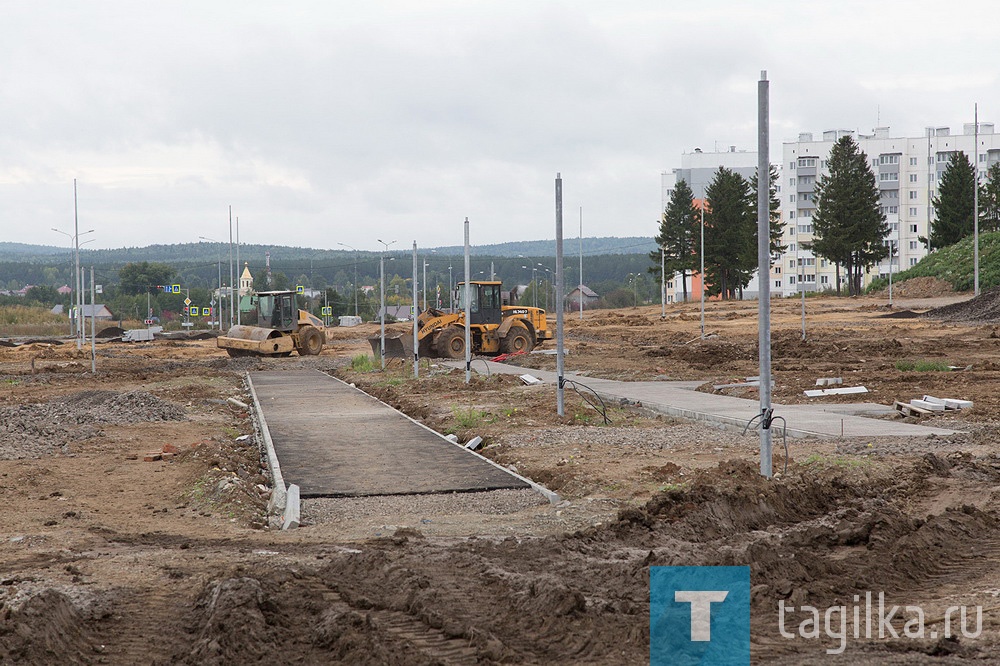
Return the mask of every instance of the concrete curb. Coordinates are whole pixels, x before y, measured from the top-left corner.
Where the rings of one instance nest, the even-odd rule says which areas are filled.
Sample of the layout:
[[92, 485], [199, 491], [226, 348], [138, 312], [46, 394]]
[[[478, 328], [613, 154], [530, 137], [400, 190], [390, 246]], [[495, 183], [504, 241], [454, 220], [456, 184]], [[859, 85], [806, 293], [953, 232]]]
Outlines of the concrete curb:
[[[462, 449], [465, 453], [475, 456], [496, 468], [525, 483], [548, 500], [553, 505], [560, 503], [562, 499], [557, 493], [530, 479], [520, 475], [474, 451], [465, 448], [465, 445], [452, 440], [375, 397], [357, 388], [352, 386], [356, 390], [367, 395], [381, 404], [396, 412], [425, 430], [435, 434], [444, 442]], [[342, 384], [349, 385], [338, 378], [318, 370], [316, 370]]]
[[[286, 514], [290, 516], [288, 504], [289, 494], [282, 477], [280, 466], [263, 412], [249, 372], [245, 376], [245, 382], [251, 395], [253, 408], [251, 412], [254, 420], [255, 429], [259, 434], [258, 440], [261, 451], [265, 455], [272, 480], [272, 493], [267, 509], [269, 520], [274, 527], [280, 527], [285, 530], [289, 524], [285, 519]], [[298, 493], [294, 493], [295, 506], [291, 508], [297, 526], [299, 512], [298, 499]]]

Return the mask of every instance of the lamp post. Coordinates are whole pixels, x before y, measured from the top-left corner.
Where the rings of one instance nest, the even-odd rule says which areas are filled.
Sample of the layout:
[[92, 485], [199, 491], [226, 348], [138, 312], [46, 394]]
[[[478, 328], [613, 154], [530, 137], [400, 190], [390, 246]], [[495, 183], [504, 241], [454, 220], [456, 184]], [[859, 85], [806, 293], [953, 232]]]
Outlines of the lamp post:
[[218, 281], [219, 287], [218, 291], [219, 303], [219, 307], [215, 307], [216, 305], [214, 299], [211, 304], [214, 309], [216, 319], [216, 323], [220, 332], [222, 331], [222, 323], [220, 315], [221, 311], [222, 284], [221, 263], [221, 241], [202, 236], [199, 236], [198, 239], [220, 244], [217, 250]]
[[[547, 267], [540, 263], [537, 263], [537, 267], [538, 266], [549, 274], [549, 282], [551, 286], [552, 281], [553, 271]], [[548, 312], [548, 304], [549, 288], [546, 288], [545, 293], [545, 308]]]
[[355, 312], [356, 318], [358, 315], [358, 297], [357, 293], [358, 289], [357, 272], [357, 268], [358, 250], [344, 243], [340, 243], [336, 243], [341, 246], [346, 247], [355, 251], [354, 272], [354, 290]]
[[381, 369], [385, 369], [385, 289], [384, 266], [385, 255], [388, 251], [389, 246], [390, 246], [398, 241], [387, 242], [377, 239], [377, 241], [384, 246], [384, 251], [380, 257], [380, 298], [381, 302], [380, 317], [380, 347]]
[[[537, 286], [535, 280], [536, 270], [535, 266], [531, 266], [530, 269], [532, 272], [531, 284], [533, 300], [532, 306], [537, 308], [537, 296], [536, 298]], [[529, 268], [528, 266], [522, 265], [522, 269], [528, 270]]]
[[423, 284], [422, 282], [423, 290], [423, 309], [425, 312], [428, 308], [427, 303], [427, 268], [429, 264], [425, 259], [423, 262]]
[[[70, 234], [55, 228], [51, 230], [64, 235], [71, 239], [74, 248], [75, 270], [76, 297], [74, 300], [74, 307], [76, 308], [75, 327], [74, 331], [77, 341], [77, 345], [78, 349], [82, 348], [82, 342], [81, 338], [82, 330], [80, 321], [80, 317], [82, 312], [82, 285], [80, 275], [80, 253], [79, 255], [80, 244], [79, 240], [80, 236], [95, 232], [94, 229], [89, 230], [82, 233], [78, 232], [78, 224], [75, 219], [74, 234]], [[74, 180], [74, 201], [76, 197], [76, 185]]]

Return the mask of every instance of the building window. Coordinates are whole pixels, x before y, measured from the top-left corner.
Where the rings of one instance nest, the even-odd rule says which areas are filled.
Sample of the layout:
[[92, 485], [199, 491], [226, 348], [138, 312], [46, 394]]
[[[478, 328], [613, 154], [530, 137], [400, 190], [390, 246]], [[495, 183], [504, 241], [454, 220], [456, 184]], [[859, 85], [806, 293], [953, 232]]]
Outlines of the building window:
[[909, 165], [912, 166], [916, 166], [917, 164], [917, 158], [915, 157], [910, 157], [909, 160]]
[[789, 268], [794, 268], [796, 264], [794, 259], [790, 259], [788, 263], [789, 263]]
[[899, 177], [898, 172], [885, 172], [879, 174], [879, 181], [898, 181]]
[[796, 279], [795, 276], [790, 276], [789, 275], [788, 280], [789, 285], [793, 285], [796, 283]]
[[[795, 243], [791, 243], [788, 247], [788, 251], [791, 252], [795, 252], [797, 251], [797, 247]], [[795, 264], [790, 264], [793, 265]]]
[[795, 219], [795, 211], [789, 211], [789, 219]]
[[913, 207], [909, 207], [909, 215], [912, 216], [916, 216], [917, 214], [917, 208]]
[[883, 165], [892, 164], [899, 164], [900, 155], [896, 154], [884, 154], [879, 156], [879, 164]]
[[799, 224], [798, 227], [798, 233], [812, 233], [814, 227], [810, 224]]
[[789, 195], [789, 201], [792, 202], [796, 202], [796, 194], [793, 194]]
[[796, 163], [797, 162], [793, 161], [791, 162], [790, 163], [790, 170], [795, 170], [796, 168]]
[[909, 182], [913, 183], [917, 182], [917, 174], [909, 174]]
[[909, 260], [909, 264], [911, 267], [916, 265], [918, 261], [919, 260], [915, 257], [911, 257]]
[[807, 217], [807, 218], [812, 216], [812, 211], [808, 209], [804, 209], [806, 210], [800, 210], [800, 217]]
[[910, 241], [909, 244], [909, 249], [914, 250], [918, 249], [918, 242], [916, 241]]
[[821, 275], [820, 278], [820, 283], [825, 285], [830, 283], [829, 282], [829, 276], [827, 275]]
[[917, 233], [917, 225], [915, 224], [911, 224], [910, 227], [910, 233]]
[[915, 190], [909, 192], [909, 199], [911, 200], [915, 200], [918, 198], [918, 194]]
[[987, 155], [985, 154], [979, 154], [978, 159], [979, 162], [985, 162], [987, 157]]
[[792, 177], [793, 178], [789, 178], [789, 185], [791, 186], [795, 186], [796, 184], [796, 178]]
[[798, 162], [798, 166], [809, 167], [816, 167], [816, 158], [799, 158]]
[[882, 192], [882, 197], [888, 199], [898, 199], [898, 190], [887, 190]]

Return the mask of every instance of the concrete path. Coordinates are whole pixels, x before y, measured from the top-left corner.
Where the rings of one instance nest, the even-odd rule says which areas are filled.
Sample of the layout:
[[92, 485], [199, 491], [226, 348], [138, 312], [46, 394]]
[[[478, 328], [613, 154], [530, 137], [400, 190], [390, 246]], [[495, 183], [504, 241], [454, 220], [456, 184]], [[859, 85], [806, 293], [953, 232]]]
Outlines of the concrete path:
[[299, 485], [302, 498], [321, 497], [440, 493], [530, 487], [527, 481], [448, 440], [378, 400], [324, 373], [312, 370], [250, 372], [250, 383], [260, 405], [277, 457], [284, 483]]
[[[704, 382], [624, 382], [565, 374], [565, 380], [577, 382], [595, 391], [606, 401], [619, 402], [623, 400], [640, 403], [644, 407], [664, 414], [730, 428], [742, 429], [760, 410], [759, 401], [694, 391]], [[773, 403], [775, 417], [785, 417], [788, 437], [873, 437], [904, 436], [919, 437], [951, 435], [957, 431], [862, 416], [866, 414], [873, 416], [895, 412], [891, 407], [867, 403], [850, 405], [838, 404], [784, 405]], [[557, 384], [556, 373], [476, 359], [472, 365], [473, 370], [482, 373], [531, 375], [549, 384]], [[445, 364], [463, 369], [465, 363], [458, 361]], [[780, 421], [773, 428], [780, 428]]]

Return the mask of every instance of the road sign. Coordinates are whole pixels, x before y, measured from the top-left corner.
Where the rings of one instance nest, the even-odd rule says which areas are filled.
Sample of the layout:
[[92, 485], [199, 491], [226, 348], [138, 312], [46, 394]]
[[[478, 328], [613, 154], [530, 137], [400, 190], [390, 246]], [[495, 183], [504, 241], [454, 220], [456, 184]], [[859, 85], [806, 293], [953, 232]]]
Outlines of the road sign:
[[179, 284], [176, 284], [172, 285], [172, 293], [180, 293], [181, 289]]
[[146, 319], [145, 321], [144, 319], [144, 324], [148, 326], [153, 324], [154, 323], [152, 319]]
[[325, 316], [329, 316], [332, 315], [332, 306], [323, 306], [321, 309], [321, 315]]
[[190, 308], [190, 312], [191, 316], [198, 316], [200, 315], [200, 311], [199, 306], [191, 306]]
[[302, 285], [297, 285], [295, 289], [297, 295], [298, 294], [304, 294], [304, 286]]
[[184, 304], [189, 306], [190, 305], [192, 301], [188, 298], [185, 298], [183, 302], [184, 302]]

